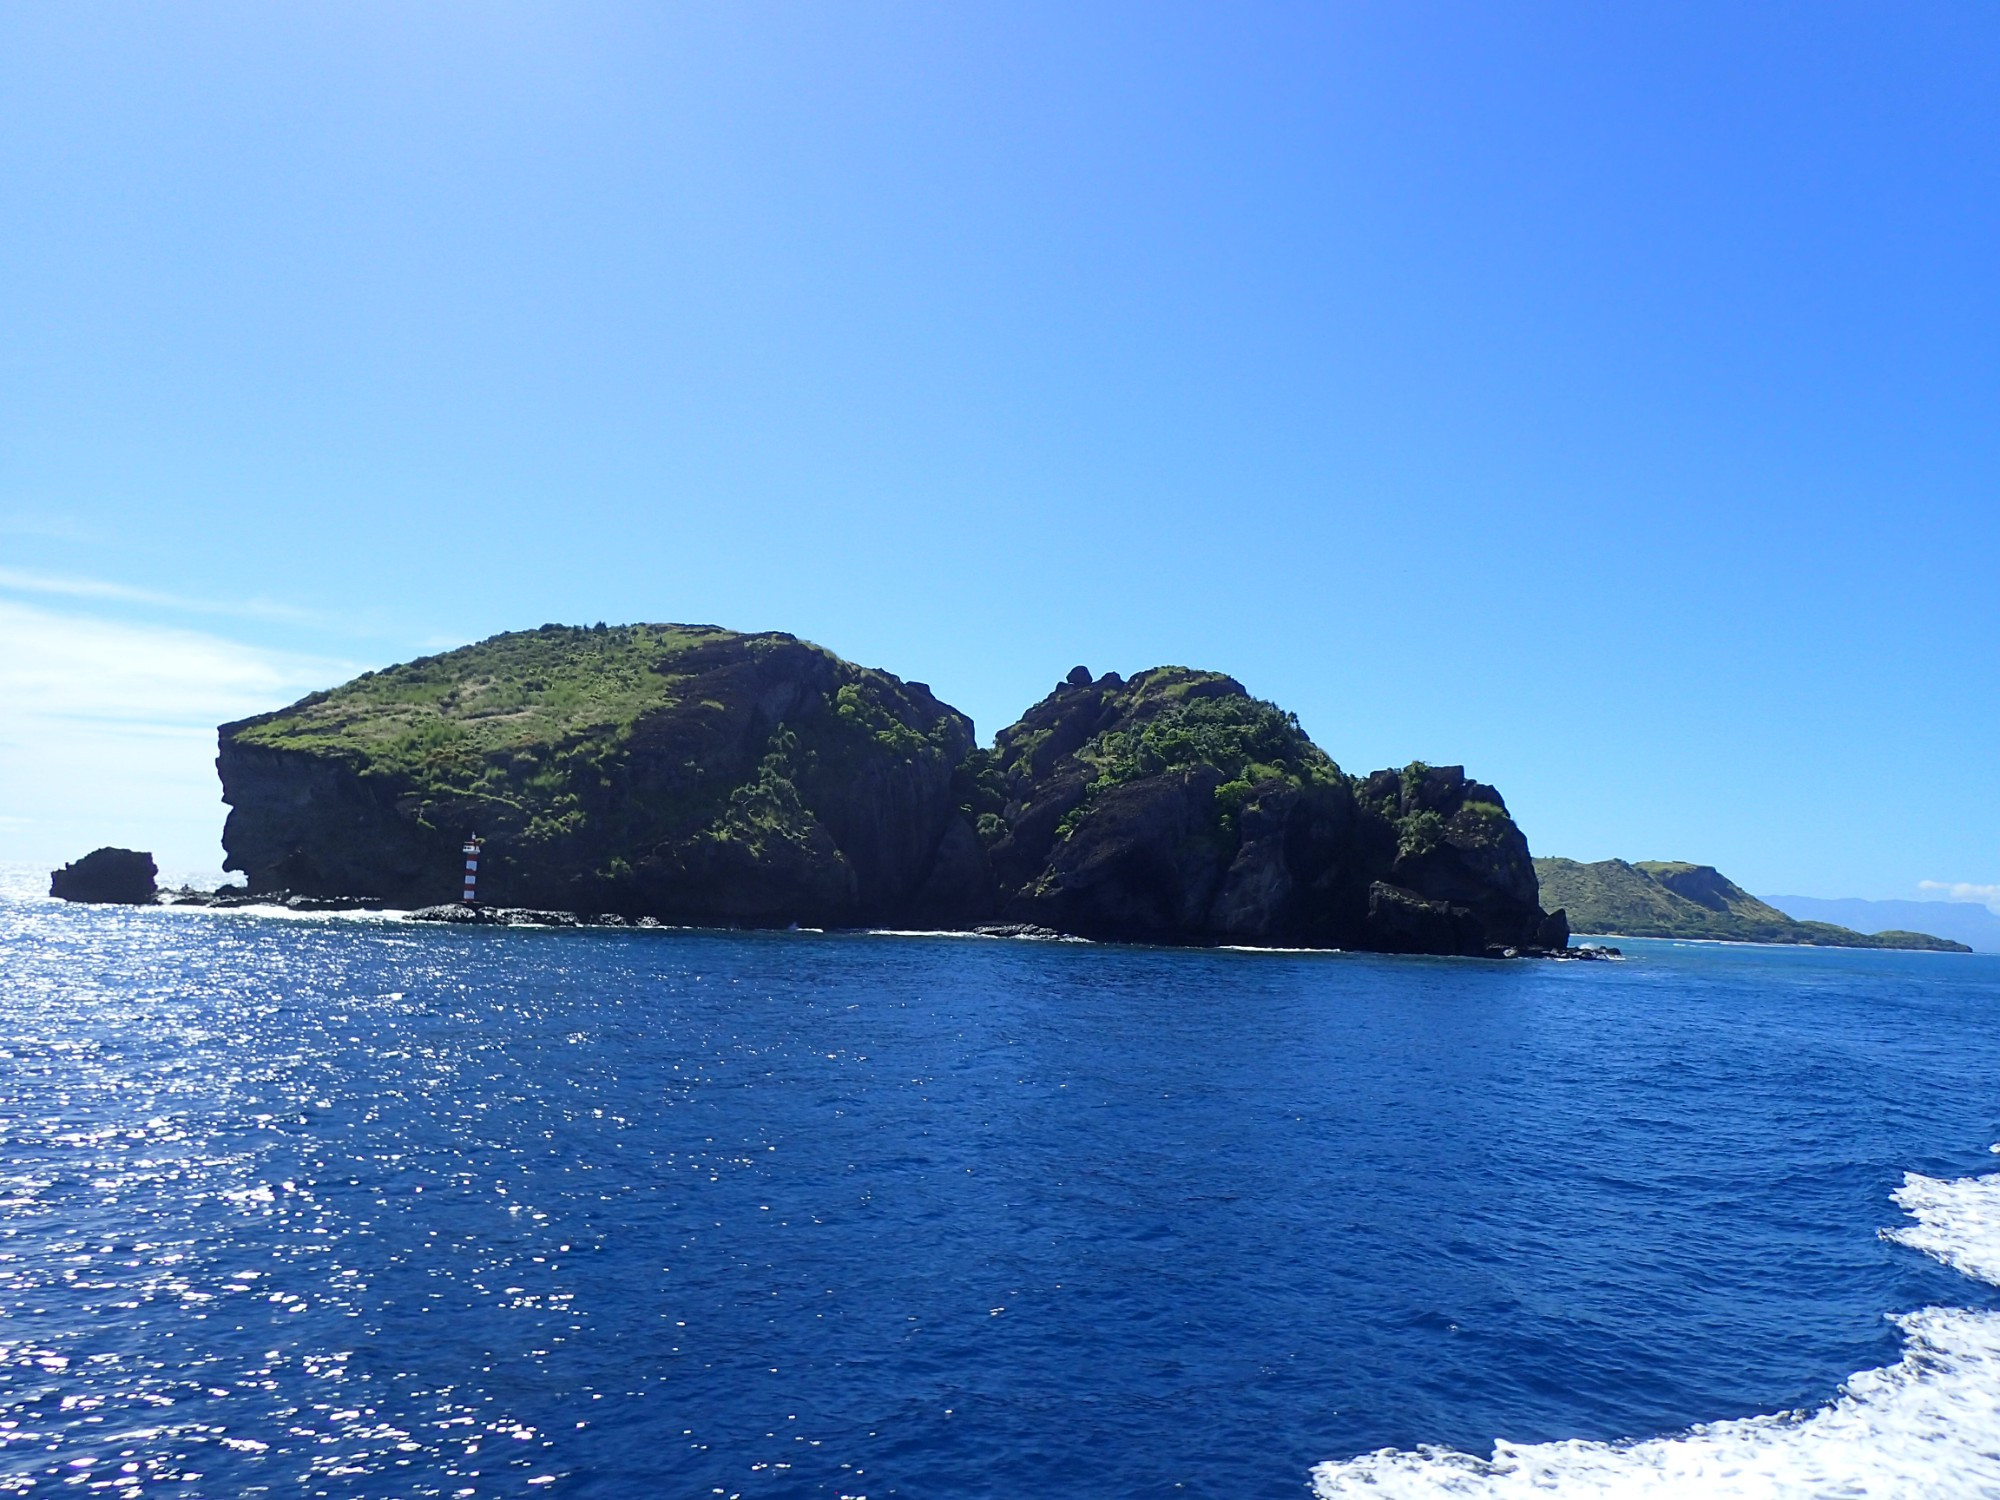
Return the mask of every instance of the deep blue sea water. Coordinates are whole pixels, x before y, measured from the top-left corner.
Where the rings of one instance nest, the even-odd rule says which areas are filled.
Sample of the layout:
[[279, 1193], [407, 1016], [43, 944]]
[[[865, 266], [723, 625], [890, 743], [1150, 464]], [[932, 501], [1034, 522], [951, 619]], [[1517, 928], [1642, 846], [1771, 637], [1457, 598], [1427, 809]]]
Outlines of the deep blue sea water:
[[74, 908], [18, 897], [0, 904], [0, 1493], [836, 1497], [1305, 1496], [1314, 1465], [1380, 1448], [1646, 1437], [1701, 1421], [1824, 1404], [1853, 1372], [1898, 1361], [1902, 1337], [1884, 1314], [1932, 1304], [1992, 1308], [1995, 1289], [1881, 1237], [1906, 1170], [1952, 1178], [1993, 1169], [2000, 1132], [2000, 958], [1629, 942], [1626, 963], [1570, 964], [1181, 951], [913, 936], [462, 931], [375, 920]]

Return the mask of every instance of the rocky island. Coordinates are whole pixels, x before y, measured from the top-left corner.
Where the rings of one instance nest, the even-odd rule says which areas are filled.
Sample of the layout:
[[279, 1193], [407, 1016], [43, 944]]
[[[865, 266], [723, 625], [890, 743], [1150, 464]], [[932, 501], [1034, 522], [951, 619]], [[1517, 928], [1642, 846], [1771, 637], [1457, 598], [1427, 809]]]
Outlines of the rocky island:
[[952, 880], [953, 771], [973, 747], [972, 724], [921, 686], [858, 667], [794, 638], [679, 626], [552, 628], [511, 634], [362, 677], [277, 713], [222, 727], [217, 765], [230, 811], [223, 834], [227, 868], [245, 872], [251, 892], [281, 889], [312, 897], [367, 897], [414, 908], [458, 895], [460, 839], [473, 830], [487, 837], [480, 896], [497, 904], [652, 915], [702, 925], [857, 925], [900, 920], [933, 904], [926, 886]]
[[1284, 712], [1222, 674], [1166, 666], [1125, 678], [1078, 670], [982, 750], [969, 720], [928, 690], [791, 637], [686, 625], [548, 626], [391, 667], [219, 731], [226, 867], [246, 874], [249, 894], [412, 907], [449, 902], [458, 894], [460, 841], [475, 831], [486, 840], [478, 887], [482, 902], [695, 925], [965, 927], [1015, 923], [1084, 937], [1165, 943], [1312, 946], [1469, 955], [1566, 947], [1564, 917], [1543, 911], [1530, 850], [1497, 791], [1450, 767], [1412, 766], [1349, 777]]
[[149, 904], [156, 898], [158, 869], [150, 853], [112, 847], [102, 847], [51, 873], [50, 895], [66, 901], [91, 904]]
[[1222, 674], [1165, 666], [1123, 680], [1114, 673], [1094, 679], [1082, 668], [959, 768], [959, 779], [1002, 916], [1091, 937], [1163, 942], [1218, 942], [1345, 947], [1428, 953], [1482, 953], [1490, 946], [1563, 948], [1568, 930], [1541, 910], [1529, 848], [1495, 789], [1467, 779], [1460, 768], [1419, 765], [1350, 778], [1284, 712]]

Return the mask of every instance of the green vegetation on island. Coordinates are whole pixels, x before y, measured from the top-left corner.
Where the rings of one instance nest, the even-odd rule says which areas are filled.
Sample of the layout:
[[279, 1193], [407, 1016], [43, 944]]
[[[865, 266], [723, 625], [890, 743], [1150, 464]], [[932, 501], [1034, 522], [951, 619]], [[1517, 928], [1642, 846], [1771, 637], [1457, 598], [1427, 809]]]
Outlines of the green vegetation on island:
[[[972, 744], [971, 723], [924, 688], [854, 664], [786, 634], [746, 635], [701, 625], [573, 626], [512, 633], [363, 676], [276, 713], [221, 728], [219, 765], [232, 812], [223, 837], [232, 868], [246, 870], [253, 886], [318, 896], [371, 895], [406, 903], [446, 898], [458, 839], [476, 830], [490, 841], [481, 887], [508, 901], [566, 909], [660, 909], [706, 920], [857, 920], [897, 908], [920, 882], [952, 807], [951, 774]], [[887, 785], [898, 793], [885, 808], [874, 794]]]
[[250, 891], [312, 902], [444, 903], [460, 893], [461, 840], [480, 835], [479, 900], [490, 905], [712, 925], [1003, 926], [1142, 941], [1334, 946], [1451, 955], [1563, 949], [1567, 929], [1540, 909], [1528, 846], [1497, 791], [1453, 768], [1414, 764], [1351, 778], [1282, 710], [1220, 673], [1175, 667], [1097, 677], [1080, 668], [980, 751], [968, 720], [928, 690], [791, 637], [689, 625], [548, 626], [379, 670], [218, 733], [228, 868], [245, 872]]
[[[720, 652], [741, 646], [752, 658], [776, 650], [807, 651], [840, 668], [841, 681], [831, 686], [828, 715], [796, 715], [791, 741], [771, 740], [758, 770], [765, 803], [786, 803], [794, 760], [848, 762], [864, 747], [952, 752], [962, 718], [932, 701], [917, 724], [905, 722], [910, 704], [888, 704], [904, 685], [785, 635], [750, 637], [708, 626], [655, 625], [575, 627], [548, 625], [539, 630], [515, 632], [359, 677], [336, 689], [311, 695], [285, 711], [233, 726], [234, 742], [333, 758], [422, 802], [486, 805], [497, 826], [520, 824], [535, 842], [559, 835], [632, 750], [639, 725], [673, 710], [698, 717], [724, 712], [726, 704], [707, 695]], [[734, 785], [709, 789], [718, 811], [738, 791]]]
[[1294, 715], [1251, 694], [1225, 674], [1171, 665], [1124, 677], [1078, 670], [962, 767], [963, 804], [986, 850], [1004, 916], [1090, 936], [1167, 941], [1252, 941], [1442, 953], [1481, 953], [1490, 948], [1564, 948], [1568, 934], [1539, 909], [1528, 847], [1496, 790], [1465, 778], [1462, 768], [1413, 765], [1352, 778], [1307, 737]]
[[1062, 757], [1071, 756], [1082, 779], [1079, 797], [1057, 826], [1065, 838], [1084, 820], [1106, 792], [1148, 777], [1206, 767], [1223, 778], [1213, 790], [1218, 826], [1230, 823], [1258, 785], [1346, 784], [1339, 767], [1303, 733], [1295, 716], [1248, 694], [1224, 674], [1164, 666], [1099, 689], [1107, 725], [1077, 745], [1062, 723], [1029, 717], [1001, 732], [992, 751], [974, 751], [966, 771], [977, 790], [982, 831], [994, 838], [1006, 787], [1048, 773]]
[[1798, 921], [1746, 892], [1711, 867], [1681, 862], [1606, 860], [1588, 864], [1561, 858], [1541, 858], [1534, 861], [1544, 904], [1565, 909], [1573, 932], [1597, 935], [1724, 940], [1758, 943], [1970, 952], [1964, 944], [1926, 934], [1893, 930], [1868, 935], [1828, 923]]

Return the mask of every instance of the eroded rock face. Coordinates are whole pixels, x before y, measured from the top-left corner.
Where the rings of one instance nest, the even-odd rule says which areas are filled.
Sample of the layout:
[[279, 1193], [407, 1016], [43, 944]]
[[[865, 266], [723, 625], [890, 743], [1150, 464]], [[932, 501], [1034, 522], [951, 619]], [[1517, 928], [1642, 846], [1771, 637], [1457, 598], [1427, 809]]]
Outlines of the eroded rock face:
[[741, 635], [708, 627], [653, 626], [520, 632], [367, 677], [278, 713], [221, 728], [217, 764], [231, 812], [223, 834], [228, 868], [245, 871], [252, 892], [283, 889], [312, 897], [364, 897], [416, 908], [458, 896], [461, 840], [475, 831], [486, 839], [477, 892], [485, 903], [723, 925], [838, 925], [903, 921], [920, 909], [976, 906], [985, 865], [953, 792], [953, 770], [972, 747], [972, 724], [921, 686], [860, 667], [787, 635]]
[[[1486, 943], [1519, 947], [1541, 947], [1546, 919], [1538, 904], [1538, 885], [1528, 845], [1494, 787], [1466, 779], [1461, 767], [1412, 767], [1399, 772], [1380, 770], [1357, 784], [1357, 795], [1371, 818], [1396, 830], [1395, 856], [1383, 879], [1426, 900], [1466, 910], [1476, 919]], [[1383, 951], [1448, 951], [1434, 946], [1413, 950], [1384, 943]]]
[[157, 867], [151, 853], [104, 846], [51, 873], [50, 894], [58, 899], [77, 903], [149, 905], [156, 900]]
[[1529, 848], [1494, 788], [1467, 779], [1461, 768], [1421, 766], [1349, 778], [1304, 735], [1294, 719], [1221, 674], [1162, 667], [1126, 680], [1076, 672], [961, 770], [960, 787], [991, 866], [1001, 916], [1087, 937], [1154, 942], [1327, 946], [1410, 953], [1482, 954], [1493, 948], [1533, 948], [1561, 929], [1540, 910]]
[[1561, 945], [1565, 924], [1542, 913], [1529, 849], [1497, 792], [1453, 767], [1413, 766], [1350, 778], [1303, 734], [1295, 719], [1222, 674], [1162, 667], [1127, 680], [1078, 668], [985, 750], [974, 749], [971, 723], [921, 685], [858, 666], [786, 634], [742, 635], [706, 626], [543, 627], [386, 670], [220, 732], [227, 866], [247, 874], [250, 896], [448, 908], [460, 896], [461, 840], [483, 835], [477, 894], [483, 906], [701, 925], [972, 927], [1163, 943], [1238, 943], [1456, 954]]
[[1366, 924], [1371, 950], [1394, 953], [1443, 955], [1483, 953], [1487, 944], [1487, 931], [1469, 907], [1428, 899], [1411, 890], [1378, 881], [1370, 885]]

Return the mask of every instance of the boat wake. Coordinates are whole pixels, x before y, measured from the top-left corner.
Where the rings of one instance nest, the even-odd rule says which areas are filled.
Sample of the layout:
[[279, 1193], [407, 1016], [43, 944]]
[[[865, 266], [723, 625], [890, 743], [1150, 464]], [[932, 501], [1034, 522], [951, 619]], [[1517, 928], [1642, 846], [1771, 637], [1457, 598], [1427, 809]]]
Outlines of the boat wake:
[[[1832, 1402], [1818, 1409], [1701, 1424], [1679, 1435], [1625, 1443], [1573, 1440], [1532, 1444], [1497, 1443], [1490, 1459], [1441, 1448], [1386, 1450], [1315, 1468], [1312, 1487], [1320, 1500], [1361, 1495], [1381, 1500], [1421, 1497], [1709, 1496], [1718, 1497], [2000, 1496], [2000, 1313], [1933, 1307], [1895, 1317], [1908, 1343], [1899, 1363], [1852, 1375]], [[1974, 1279], [2000, 1285], [2000, 1174], [1947, 1181], [1910, 1173], [1893, 1198], [1916, 1222], [1883, 1237], [1924, 1252]]]

